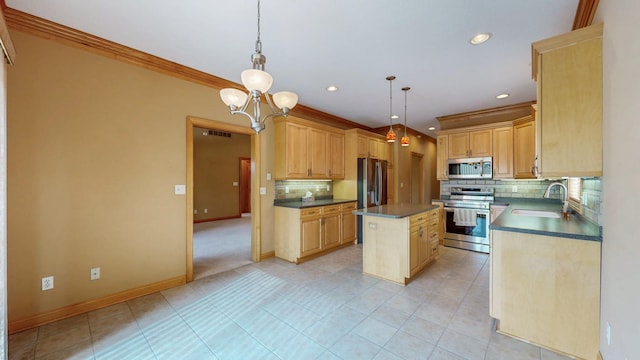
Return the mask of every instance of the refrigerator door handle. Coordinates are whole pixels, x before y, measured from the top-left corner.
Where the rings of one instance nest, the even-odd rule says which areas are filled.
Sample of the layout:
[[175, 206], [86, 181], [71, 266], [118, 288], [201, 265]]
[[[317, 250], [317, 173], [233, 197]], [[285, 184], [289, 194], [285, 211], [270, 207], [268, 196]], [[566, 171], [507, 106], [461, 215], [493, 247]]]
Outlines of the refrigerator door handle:
[[382, 170], [380, 162], [376, 162], [376, 173], [377, 177], [376, 182], [376, 190], [377, 194], [376, 205], [380, 206], [381, 204], [382, 190]]

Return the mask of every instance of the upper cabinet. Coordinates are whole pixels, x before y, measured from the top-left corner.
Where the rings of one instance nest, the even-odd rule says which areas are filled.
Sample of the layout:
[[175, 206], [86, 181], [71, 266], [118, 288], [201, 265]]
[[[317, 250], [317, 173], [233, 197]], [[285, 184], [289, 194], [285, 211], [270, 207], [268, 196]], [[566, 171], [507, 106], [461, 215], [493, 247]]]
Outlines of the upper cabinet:
[[535, 140], [535, 122], [533, 116], [528, 116], [520, 119], [514, 120], [513, 133], [514, 159], [514, 178], [519, 179], [535, 178], [536, 155]]
[[448, 142], [448, 157], [451, 159], [457, 158], [478, 157], [492, 156], [492, 131], [490, 130], [482, 130], [450, 134]]
[[513, 136], [513, 127], [510, 126], [503, 127], [492, 129], [493, 149], [493, 178], [513, 178], [513, 157], [514, 153], [513, 148], [514, 143]]
[[603, 24], [598, 24], [538, 42], [532, 43], [533, 77], [537, 82], [538, 96], [537, 123], [539, 157], [538, 164], [540, 177], [572, 176], [576, 177], [589, 176], [602, 176], [602, 38]]
[[275, 158], [274, 171], [276, 179], [343, 179], [345, 174], [344, 161], [344, 131], [342, 130], [289, 116], [290, 117], [274, 119], [275, 137]]

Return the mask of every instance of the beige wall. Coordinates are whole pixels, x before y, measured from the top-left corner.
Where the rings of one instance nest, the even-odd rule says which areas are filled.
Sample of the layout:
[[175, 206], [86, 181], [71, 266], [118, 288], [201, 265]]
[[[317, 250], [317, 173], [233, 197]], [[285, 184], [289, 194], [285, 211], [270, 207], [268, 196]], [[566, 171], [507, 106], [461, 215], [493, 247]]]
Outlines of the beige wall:
[[[194, 127], [194, 210], [198, 210], [193, 220], [222, 218], [240, 216], [240, 205], [239, 201], [240, 187], [232, 184], [240, 182], [240, 158], [251, 158], [251, 139], [250, 135], [233, 134], [229, 137], [210, 135], [204, 136], [202, 132], [207, 130]], [[203, 212], [207, 208], [207, 213]]]
[[[173, 193], [175, 184], [186, 184], [186, 116], [190, 115], [248, 126], [248, 120], [230, 115], [215, 90], [81, 50], [13, 31], [11, 35], [20, 53], [20, 61], [8, 70], [8, 298], [10, 322], [73, 304], [184, 275], [186, 271], [186, 198]], [[272, 191], [262, 198], [262, 253], [273, 251], [273, 228], [272, 224], [273, 183], [260, 183]], [[261, 135], [260, 180], [273, 166], [273, 136], [268, 125]], [[40, 292], [40, 278], [49, 275], [55, 276], [55, 290]], [[103, 279], [89, 282], [89, 268], [101, 266]]]
[[[637, 152], [640, 129], [640, 103], [638, 99], [640, 92], [640, 68], [637, 63], [640, 58], [640, 41], [638, 35], [640, 4], [637, 0], [600, 1], [595, 22], [604, 22], [603, 52], [603, 145], [604, 175], [602, 179], [602, 191], [605, 197], [606, 209], [603, 214], [601, 340], [600, 347], [605, 360], [640, 359], [640, 272], [638, 268], [638, 257], [640, 253], [640, 228], [637, 224], [640, 214], [640, 195], [636, 184], [640, 175], [640, 169]], [[611, 344], [607, 345], [606, 336], [607, 322], [611, 327]]]

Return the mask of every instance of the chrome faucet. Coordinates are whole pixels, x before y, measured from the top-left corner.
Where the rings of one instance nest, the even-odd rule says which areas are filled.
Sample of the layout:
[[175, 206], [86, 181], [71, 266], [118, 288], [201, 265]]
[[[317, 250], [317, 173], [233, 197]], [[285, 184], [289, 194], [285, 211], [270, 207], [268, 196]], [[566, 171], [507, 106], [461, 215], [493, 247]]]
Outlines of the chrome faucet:
[[552, 187], [556, 185], [561, 186], [564, 190], [564, 195], [562, 205], [563, 203], [562, 213], [563, 211], [563, 216], [567, 217], [569, 204], [568, 201], [568, 192], [567, 187], [563, 184], [559, 182], [555, 182], [555, 183], [550, 184], [547, 188], [543, 196], [545, 198], [549, 198], [550, 192]]

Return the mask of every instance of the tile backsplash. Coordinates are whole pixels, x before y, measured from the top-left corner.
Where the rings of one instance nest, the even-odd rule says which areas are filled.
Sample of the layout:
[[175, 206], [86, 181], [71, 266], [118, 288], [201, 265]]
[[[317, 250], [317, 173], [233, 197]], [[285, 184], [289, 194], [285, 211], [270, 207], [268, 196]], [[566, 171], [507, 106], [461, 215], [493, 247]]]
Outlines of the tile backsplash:
[[[494, 196], [497, 198], [542, 198], [545, 191], [550, 184], [559, 181], [566, 185], [567, 180], [451, 180], [440, 182], [440, 196], [451, 196], [451, 188], [456, 187], [470, 187], [475, 185], [494, 188]], [[582, 216], [592, 222], [602, 226], [602, 207], [603, 197], [601, 187], [601, 178], [586, 178], [582, 180]], [[550, 198], [561, 199], [563, 195], [560, 187], [553, 187]]]
[[[279, 180], [275, 182], [275, 199], [299, 199], [305, 196], [306, 192], [311, 192], [315, 197], [326, 196], [333, 196], [333, 186], [332, 181], [321, 180], [319, 181], [311, 181]], [[327, 190], [327, 185], [330, 188]], [[287, 187], [289, 192], [287, 194]]]

